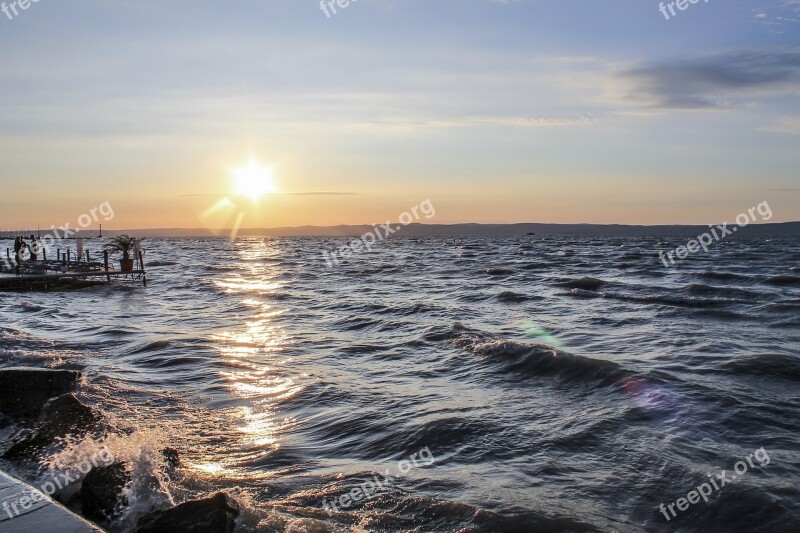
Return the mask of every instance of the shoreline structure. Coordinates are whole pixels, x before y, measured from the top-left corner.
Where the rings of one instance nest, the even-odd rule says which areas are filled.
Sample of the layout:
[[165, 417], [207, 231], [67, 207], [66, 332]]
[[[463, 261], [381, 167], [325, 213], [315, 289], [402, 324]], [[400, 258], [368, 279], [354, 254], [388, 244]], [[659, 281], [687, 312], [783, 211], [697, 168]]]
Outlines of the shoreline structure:
[[5, 513], [0, 514], [0, 533], [36, 533], [61, 531], [71, 533], [94, 533], [103, 532], [99, 528], [69, 510], [29, 484], [14, 477], [0, 470], [0, 498], [4, 501], [11, 501], [26, 502], [18, 506], [20, 513], [11, 518]]

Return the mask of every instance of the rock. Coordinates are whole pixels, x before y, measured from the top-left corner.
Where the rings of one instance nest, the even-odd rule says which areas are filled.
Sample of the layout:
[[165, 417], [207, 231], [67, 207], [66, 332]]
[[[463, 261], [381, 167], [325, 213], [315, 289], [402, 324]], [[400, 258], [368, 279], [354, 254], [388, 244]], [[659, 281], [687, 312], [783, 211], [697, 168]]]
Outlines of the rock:
[[100, 522], [109, 521], [128, 503], [127, 498], [123, 492], [124, 486], [131, 481], [131, 477], [123, 463], [118, 462], [107, 466], [102, 466], [91, 470], [82, 481], [80, 496], [81, 507], [83, 516], [91, 520]]
[[0, 456], [4, 459], [12, 460], [24, 458], [35, 453], [36, 449], [32, 444], [37, 434], [32, 429], [22, 428], [13, 435], [11, 437], [12, 445]]
[[0, 412], [14, 416], [38, 416], [45, 403], [52, 398], [74, 391], [77, 387], [81, 374], [75, 371], [28, 368], [11, 368], [0, 370], [0, 388], [3, 392], [0, 396]]
[[53, 438], [72, 434], [83, 436], [99, 422], [99, 416], [94, 413], [92, 409], [79, 401], [74, 394], [69, 393], [50, 400], [43, 407], [39, 422], [38, 433], [45, 437]]
[[174, 470], [180, 466], [180, 459], [178, 450], [168, 447], [162, 450], [162, 454], [165, 462], [168, 467]]
[[1, 456], [6, 459], [18, 459], [33, 456], [56, 439], [71, 434], [80, 438], [86, 435], [97, 423], [101, 419], [90, 408], [79, 401], [71, 392], [48, 401], [41, 409], [41, 415], [34, 431], [22, 431], [15, 437], [15, 443]]
[[186, 502], [170, 509], [149, 514], [140, 521], [139, 533], [174, 533], [178, 532], [193, 533], [233, 533], [235, 526], [235, 521], [239, 514], [239, 504], [225, 493], [218, 493], [212, 497], [204, 499]]

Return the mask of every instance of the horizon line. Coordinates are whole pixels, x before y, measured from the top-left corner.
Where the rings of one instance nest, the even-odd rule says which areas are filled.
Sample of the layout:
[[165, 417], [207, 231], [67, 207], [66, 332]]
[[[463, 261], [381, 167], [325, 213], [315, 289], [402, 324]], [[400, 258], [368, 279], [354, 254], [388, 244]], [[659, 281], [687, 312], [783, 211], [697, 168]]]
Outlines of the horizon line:
[[[652, 224], [579, 222], [572, 223], [528, 222], [492, 223], [480, 222], [429, 223], [412, 222], [404, 227], [417, 226], [436, 227], [471, 226], [503, 227], [520, 226], [587, 226], [610, 227], [655, 228], [668, 227], [698, 227], [709, 226], [705, 223], [674, 223]], [[257, 227], [238, 228], [238, 232], [249, 231], [260, 231], [306, 229], [312, 228], [329, 229], [348, 227], [372, 227], [381, 226], [379, 224], [358, 223], [360, 224], [314, 225]], [[146, 231], [168, 231], [172, 230], [189, 231], [218, 232], [232, 231], [234, 228], [181, 227], [153, 227], [151, 228], [139, 228], [105, 229], [104, 231], [111, 233]], [[779, 225], [800, 224], [800, 220], [778, 222], [752, 222], [747, 226], [760, 226]], [[0, 230], [3, 233], [38, 231], [30, 228], [22, 230]]]

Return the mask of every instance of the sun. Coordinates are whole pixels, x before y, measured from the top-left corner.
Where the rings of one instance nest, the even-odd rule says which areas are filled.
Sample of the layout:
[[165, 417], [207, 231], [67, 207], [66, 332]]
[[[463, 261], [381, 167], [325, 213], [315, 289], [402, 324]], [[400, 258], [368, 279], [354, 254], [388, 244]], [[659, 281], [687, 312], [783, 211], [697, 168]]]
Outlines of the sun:
[[273, 168], [261, 165], [253, 158], [248, 165], [232, 169], [232, 173], [235, 179], [234, 194], [244, 196], [248, 196], [255, 201], [262, 196], [276, 192], [273, 180]]

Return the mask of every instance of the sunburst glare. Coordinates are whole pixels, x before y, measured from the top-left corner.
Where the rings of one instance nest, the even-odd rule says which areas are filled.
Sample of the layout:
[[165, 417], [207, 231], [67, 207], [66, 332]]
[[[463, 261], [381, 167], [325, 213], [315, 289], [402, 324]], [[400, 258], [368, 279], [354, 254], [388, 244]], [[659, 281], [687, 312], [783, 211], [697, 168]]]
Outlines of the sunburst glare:
[[235, 179], [234, 194], [242, 196], [248, 196], [254, 201], [265, 195], [272, 194], [276, 191], [273, 180], [273, 168], [259, 164], [257, 160], [251, 159], [247, 165], [232, 169], [232, 173]]

